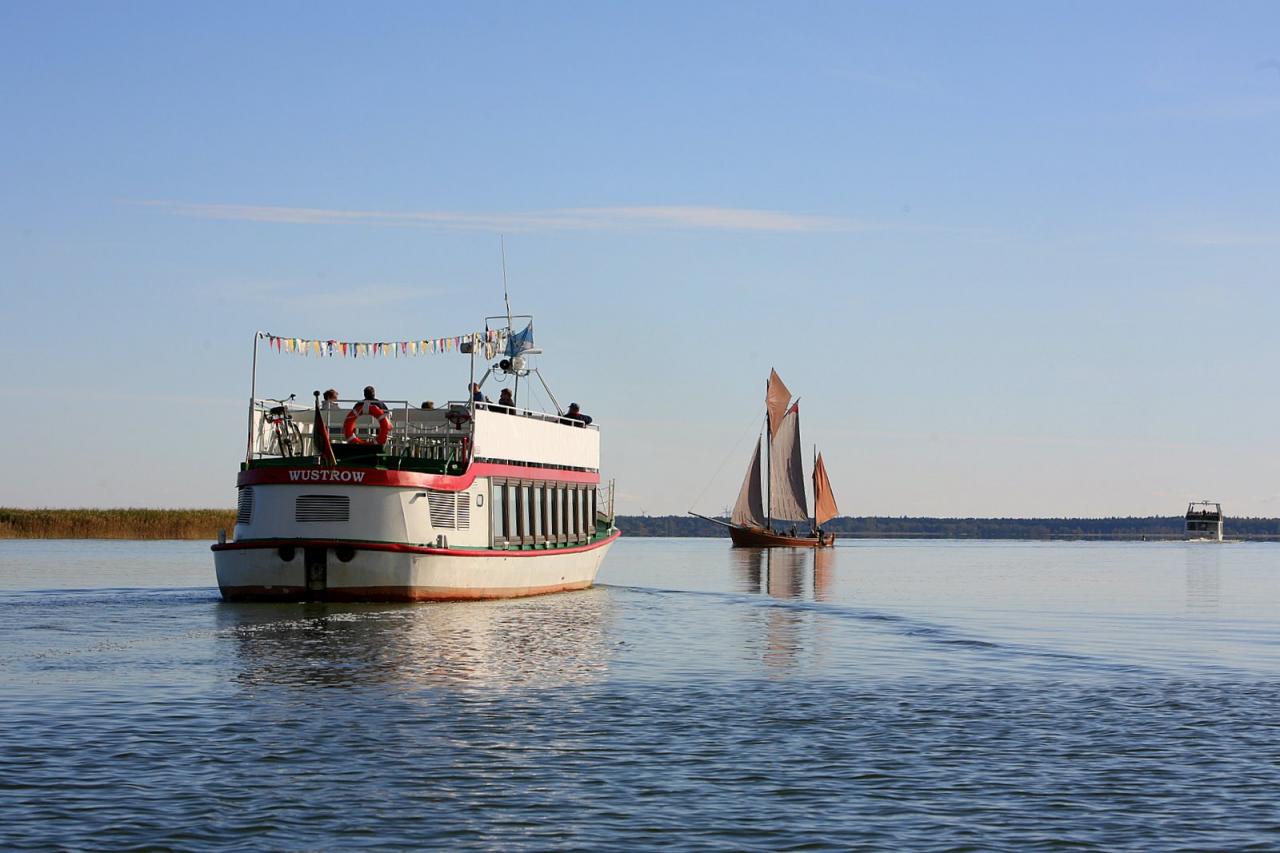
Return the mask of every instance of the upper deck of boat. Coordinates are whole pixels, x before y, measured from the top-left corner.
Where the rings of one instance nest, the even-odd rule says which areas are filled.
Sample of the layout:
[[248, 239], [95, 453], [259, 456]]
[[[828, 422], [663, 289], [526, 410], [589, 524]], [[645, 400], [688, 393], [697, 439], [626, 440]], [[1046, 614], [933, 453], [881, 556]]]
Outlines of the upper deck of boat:
[[[452, 402], [441, 408], [427, 409], [412, 406], [406, 401], [386, 401], [391, 429], [385, 444], [376, 444], [377, 422], [371, 417], [359, 417], [354, 435], [365, 443], [346, 440], [343, 425], [356, 401], [339, 401], [337, 407], [321, 411], [338, 465], [460, 475], [472, 461], [485, 461], [568, 470], [599, 471], [599, 430], [595, 424], [586, 425], [560, 415], [484, 402]], [[300, 439], [281, 441], [280, 434], [292, 434], [290, 427], [271, 411], [279, 407], [278, 401], [260, 400], [254, 403], [249, 453], [241, 469], [264, 467], [322, 465], [313, 437], [314, 409], [288, 406], [289, 417]]]

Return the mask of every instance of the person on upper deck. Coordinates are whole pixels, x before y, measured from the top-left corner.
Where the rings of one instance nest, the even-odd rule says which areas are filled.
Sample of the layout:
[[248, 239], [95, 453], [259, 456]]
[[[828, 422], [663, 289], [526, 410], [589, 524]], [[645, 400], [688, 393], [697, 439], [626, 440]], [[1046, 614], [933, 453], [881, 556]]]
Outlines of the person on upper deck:
[[471, 397], [473, 402], [478, 403], [485, 403], [489, 402], [487, 398], [480, 390], [480, 384], [473, 382], [471, 385]]
[[322, 409], [327, 410], [331, 410], [340, 408], [338, 401], [338, 392], [332, 388], [327, 390], [323, 393], [322, 404]]
[[421, 410], [435, 410], [435, 405], [433, 401], [424, 401], [421, 405]]
[[385, 413], [390, 413], [389, 406], [377, 398], [374, 386], [366, 386], [363, 390], [363, 400], [358, 404], [366, 414], [371, 405], [376, 405]]
[[575, 402], [570, 404], [567, 412], [562, 418], [562, 422], [569, 423], [575, 426], [582, 427], [591, 424], [593, 419], [589, 416], [581, 412], [578, 404]]
[[498, 402], [494, 408], [507, 414], [515, 414], [515, 402], [510, 389], [502, 389]]

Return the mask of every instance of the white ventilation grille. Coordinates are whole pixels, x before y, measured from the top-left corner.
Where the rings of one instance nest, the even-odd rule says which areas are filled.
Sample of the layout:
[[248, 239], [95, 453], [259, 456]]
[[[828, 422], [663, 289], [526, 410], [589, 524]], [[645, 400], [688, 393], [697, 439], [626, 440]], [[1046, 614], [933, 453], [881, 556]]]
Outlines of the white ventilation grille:
[[251, 522], [253, 507], [254, 496], [252, 487], [246, 487], [239, 489], [236, 523], [246, 525]]
[[350, 500], [348, 496], [330, 495], [301, 495], [296, 498], [295, 509], [295, 521], [300, 522], [348, 522], [350, 515]]
[[467, 530], [470, 525], [470, 511], [471, 497], [470, 493], [432, 492], [427, 494], [429, 512], [432, 528]]
[[428, 493], [428, 502], [432, 528], [441, 528], [456, 529], [455, 497], [453, 493], [432, 491]]

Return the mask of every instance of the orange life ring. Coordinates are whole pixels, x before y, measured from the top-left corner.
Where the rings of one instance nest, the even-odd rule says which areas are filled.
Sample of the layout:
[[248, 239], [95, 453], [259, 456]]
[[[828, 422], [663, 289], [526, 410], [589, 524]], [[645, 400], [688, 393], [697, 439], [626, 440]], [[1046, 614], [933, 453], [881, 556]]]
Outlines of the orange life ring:
[[343, 435], [348, 442], [356, 444], [370, 444], [355, 434], [356, 425], [359, 417], [366, 414], [376, 419], [378, 424], [376, 443], [380, 445], [385, 444], [392, 429], [391, 421], [386, 411], [379, 405], [362, 401], [355, 406], [347, 415], [343, 424]]

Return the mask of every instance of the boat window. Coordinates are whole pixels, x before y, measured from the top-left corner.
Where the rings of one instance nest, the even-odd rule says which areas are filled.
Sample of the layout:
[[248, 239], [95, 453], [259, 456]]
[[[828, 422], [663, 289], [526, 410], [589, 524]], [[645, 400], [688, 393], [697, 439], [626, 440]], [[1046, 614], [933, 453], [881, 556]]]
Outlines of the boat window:
[[515, 501], [515, 487], [509, 483], [505, 483], [503, 487], [503, 537], [506, 542], [512, 541], [516, 538], [514, 505]]
[[540, 485], [532, 485], [531, 490], [532, 498], [530, 502], [530, 529], [534, 542], [545, 542], [545, 533], [542, 526], [543, 518], [543, 499], [544, 487]]
[[574, 530], [574, 537], [575, 541], [580, 541], [582, 537], [583, 527], [583, 521], [581, 511], [581, 496], [580, 487], [575, 484], [571, 493], [573, 506], [572, 507]]
[[559, 542], [561, 531], [560, 488], [554, 485], [549, 487], [549, 535], [553, 541]]
[[528, 483], [520, 486], [520, 492], [524, 497], [525, 505], [521, 507], [521, 521], [525, 526], [524, 535], [520, 538], [521, 542], [532, 542], [538, 530], [534, 525], [534, 487]]
[[559, 489], [559, 503], [560, 517], [559, 540], [562, 543], [568, 542], [571, 530], [571, 516], [569, 512], [569, 491], [563, 484]]
[[586, 538], [587, 528], [585, 508], [585, 491], [581, 485], [578, 485], [575, 490], [575, 511], [577, 516], [578, 536], [580, 542]]
[[505, 537], [504, 530], [504, 519], [505, 503], [503, 491], [504, 487], [501, 481], [493, 481], [491, 498], [489, 502], [491, 518], [491, 544], [500, 544]]
[[514, 511], [515, 525], [512, 538], [522, 542], [527, 534], [526, 509], [528, 501], [526, 486], [516, 485], [514, 489], [515, 493], [515, 504]]
[[552, 487], [548, 484], [543, 484], [539, 489], [539, 504], [540, 524], [539, 531], [544, 542], [549, 540], [552, 536], [549, 500], [549, 495]]

